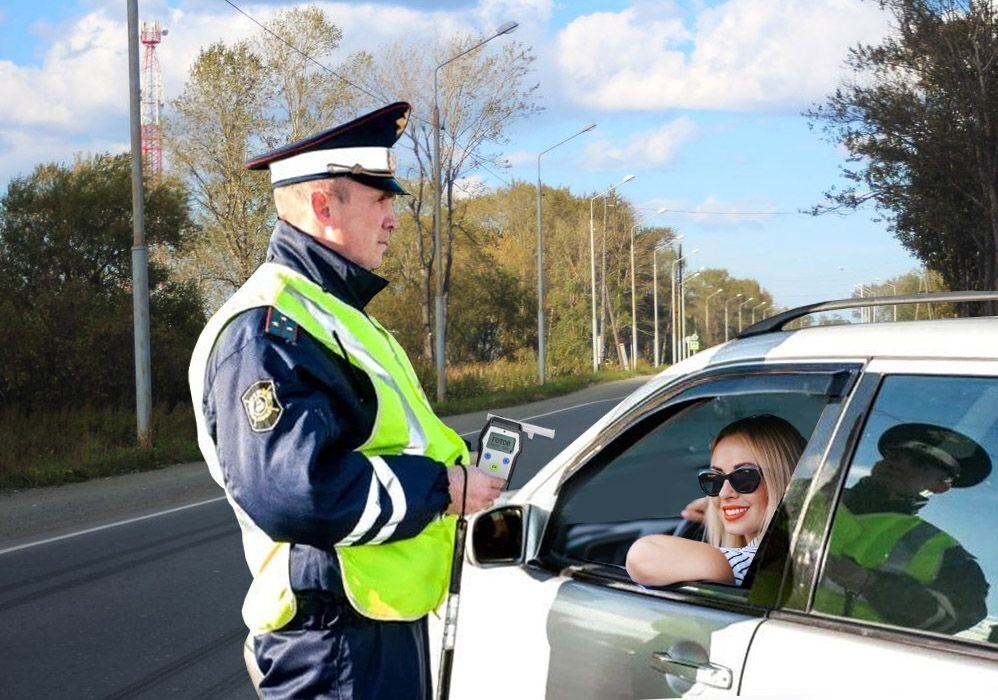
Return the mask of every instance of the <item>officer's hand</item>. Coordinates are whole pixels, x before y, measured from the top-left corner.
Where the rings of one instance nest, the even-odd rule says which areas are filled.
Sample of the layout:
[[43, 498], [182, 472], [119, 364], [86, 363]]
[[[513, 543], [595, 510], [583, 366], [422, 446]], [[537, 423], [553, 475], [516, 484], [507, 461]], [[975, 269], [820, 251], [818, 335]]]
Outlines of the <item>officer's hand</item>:
[[864, 593], [875, 580], [875, 572], [862, 566], [849, 557], [842, 555], [829, 555], [826, 561], [823, 574], [850, 592], [860, 594]]
[[[465, 504], [465, 513], [471, 513], [489, 508], [500, 494], [504, 480], [489, 476], [477, 468], [470, 467], [465, 470], [459, 467], [452, 467], [447, 470], [451, 503], [447, 511], [451, 514], [461, 514], [462, 498]], [[466, 495], [464, 489], [465, 472], [468, 480]]]

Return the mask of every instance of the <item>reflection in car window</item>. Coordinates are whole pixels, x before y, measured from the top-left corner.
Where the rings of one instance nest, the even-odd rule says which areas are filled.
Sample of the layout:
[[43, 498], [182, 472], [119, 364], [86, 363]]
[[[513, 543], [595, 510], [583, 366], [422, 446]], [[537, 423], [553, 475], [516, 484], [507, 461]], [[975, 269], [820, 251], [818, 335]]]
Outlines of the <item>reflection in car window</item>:
[[[543, 555], [559, 565], [587, 562], [623, 567], [629, 546], [640, 536], [656, 533], [671, 534], [681, 522], [680, 512], [690, 501], [703, 495], [697, 481], [697, 472], [709, 463], [711, 441], [721, 428], [736, 419], [762, 413], [773, 413], [791, 422], [805, 437], [809, 436], [828, 398], [808, 388], [799, 392], [742, 393], [704, 398], [678, 406], [674, 405], [647, 419], [608, 446], [565, 484], [548, 525]], [[760, 387], [765, 386], [765, 377], [754, 377]]]
[[993, 378], [896, 376], [885, 379], [858, 445], [835, 516], [830, 544], [814, 608], [819, 611], [840, 616], [983, 640], [998, 641], [998, 594], [990, 584], [998, 575], [998, 549], [994, 545], [994, 532], [998, 523], [998, 488], [991, 472], [998, 448], [998, 380]]

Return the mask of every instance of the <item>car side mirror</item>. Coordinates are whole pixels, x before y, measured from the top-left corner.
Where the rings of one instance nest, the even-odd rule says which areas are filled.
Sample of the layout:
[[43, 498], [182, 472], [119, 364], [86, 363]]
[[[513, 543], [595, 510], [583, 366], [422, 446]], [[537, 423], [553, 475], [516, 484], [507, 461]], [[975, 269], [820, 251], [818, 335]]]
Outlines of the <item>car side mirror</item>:
[[478, 566], [522, 563], [526, 546], [525, 535], [525, 510], [529, 507], [520, 505], [506, 505], [478, 514], [472, 522], [470, 544], [468, 551], [469, 561]]

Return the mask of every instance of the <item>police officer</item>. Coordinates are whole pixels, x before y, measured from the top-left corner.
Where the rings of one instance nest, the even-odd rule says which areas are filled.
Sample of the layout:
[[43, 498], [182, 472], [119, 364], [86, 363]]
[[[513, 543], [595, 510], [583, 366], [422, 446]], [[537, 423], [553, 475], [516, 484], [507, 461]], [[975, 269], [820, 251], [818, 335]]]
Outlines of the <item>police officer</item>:
[[446, 595], [454, 535], [454, 514], [488, 507], [503, 483], [471, 468], [466, 443], [434, 415], [402, 347], [364, 308], [388, 283], [375, 274], [397, 224], [393, 200], [405, 192], [395, 178], [392, 147], [405, 128], [410, 106], [400, 101], [247, 162], [251, 170], [269, 169], [278, 217], [264, 263], [209, 321], [197, 344], [189, 373], [201, 449], [214, 479], [223, 486], [242, 530], [244, 551], [253, 579], [242, 608], [260, 675], [258, 691], [265, 698], [428, 698], [431, 692], [425, 615], [439, 606]]
[[969, 488], [983, 481], [991, 473], [991, 461], [984, 449], [968, 436], [946, 427], [925, 423], [902, 423], [885, 430], [877, 442], [882, 458], [873, 466], [871, 473], [843, 492], [832, 535], [830, 553], [825, 567], [826, 579], [817, 597], [816, 607], [826, 612], [950, 634], [969, 628], [985, 617], [988, 583], [974, 556], [965, 550], [955, 538], [917, 515], [933, 494], [943, 494], [951, 488]]

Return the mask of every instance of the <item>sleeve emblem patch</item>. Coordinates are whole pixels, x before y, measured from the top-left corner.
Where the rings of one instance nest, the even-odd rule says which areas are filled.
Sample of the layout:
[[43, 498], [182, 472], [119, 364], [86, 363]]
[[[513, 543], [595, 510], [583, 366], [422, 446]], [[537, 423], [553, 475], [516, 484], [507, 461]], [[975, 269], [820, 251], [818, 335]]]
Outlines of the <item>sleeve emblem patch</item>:
[[256, 432], [264, 432], [272, 430], [277, 423], [284, 409], [277, 399], [275, 386], [272, 379], [256, 381], [243, 393], [241, 398], [252, 430]]

